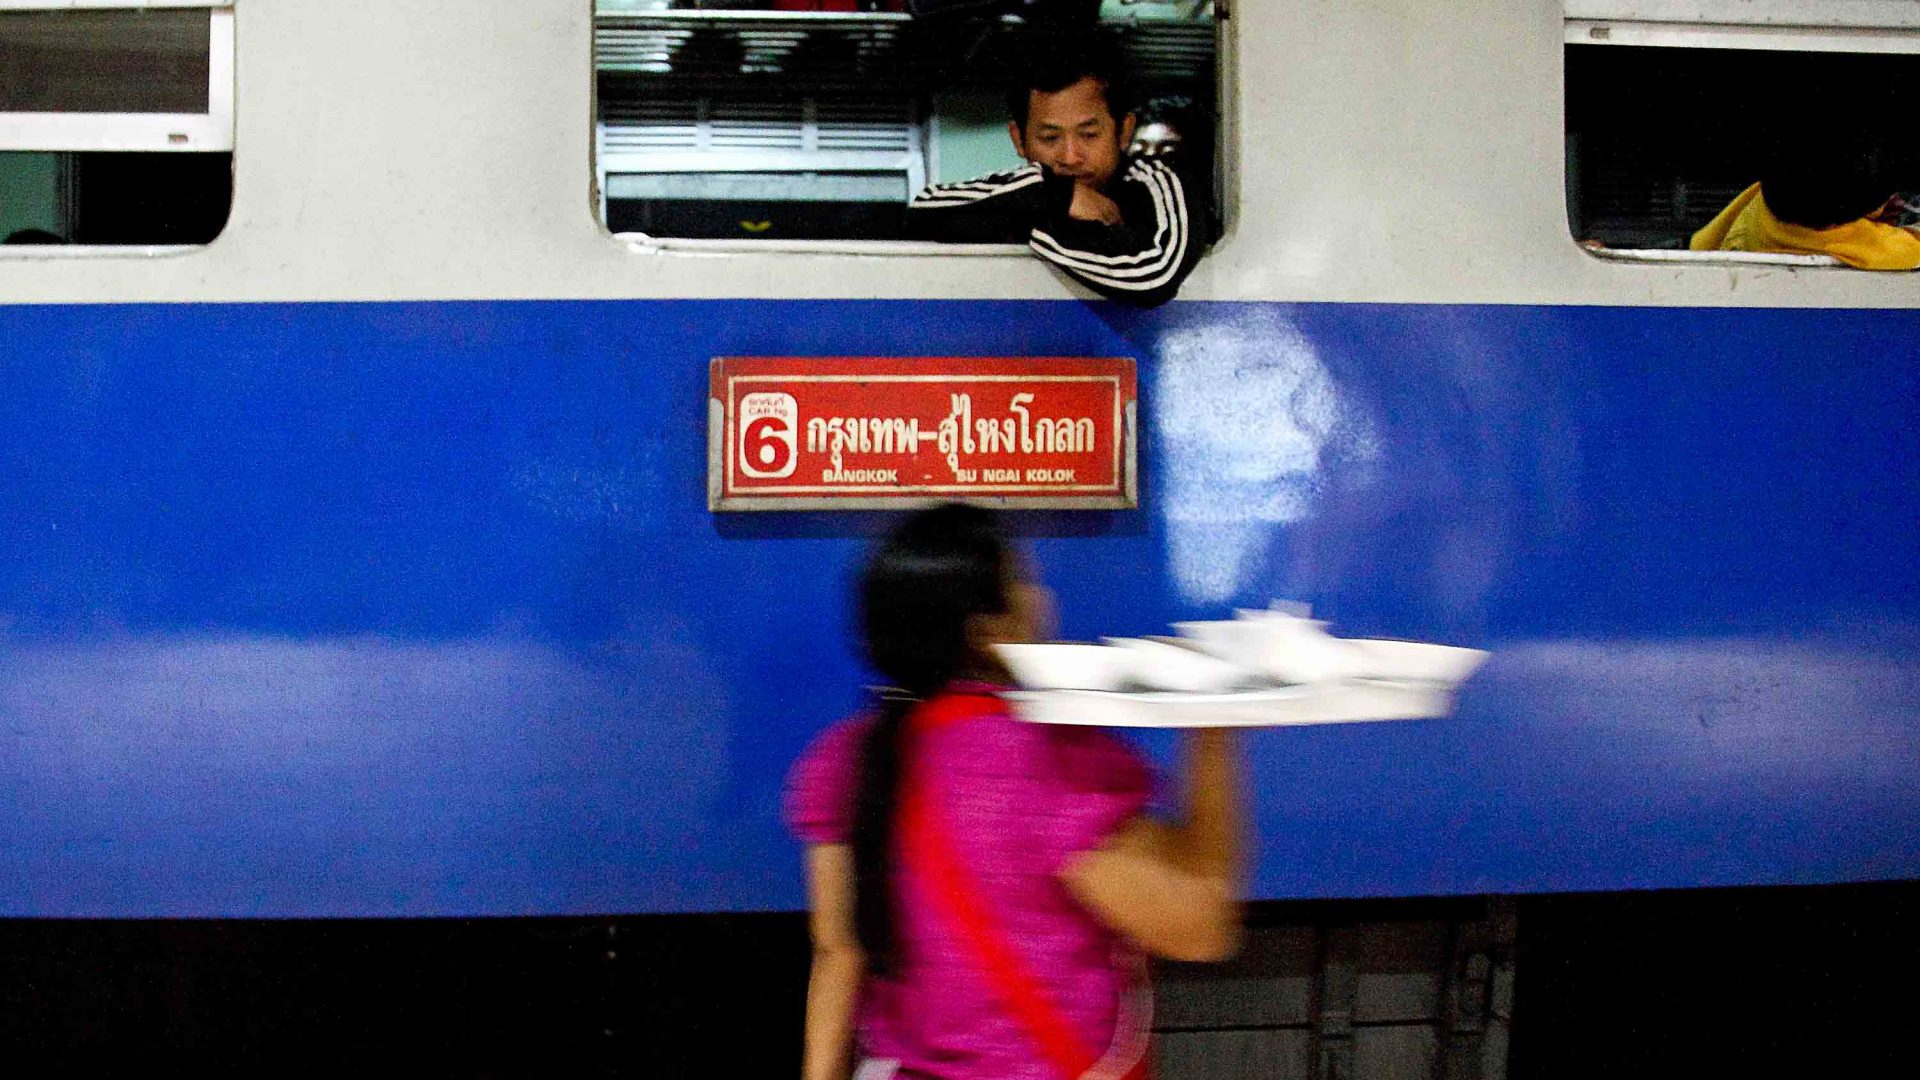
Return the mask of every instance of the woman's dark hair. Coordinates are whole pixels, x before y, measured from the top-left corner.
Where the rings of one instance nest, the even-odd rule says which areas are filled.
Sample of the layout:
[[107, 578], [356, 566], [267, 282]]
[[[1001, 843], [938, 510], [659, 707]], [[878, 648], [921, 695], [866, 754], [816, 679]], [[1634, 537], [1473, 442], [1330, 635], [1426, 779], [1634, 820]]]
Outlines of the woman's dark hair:
[[891, 867], [896, 813], [905, 747], [904, 719], [916, 702], [931, 696], [965, 672], [971, 658], [968, 633], [970, 616], [1005, 611], [1009, 548], [996, 514], [978, 507], [951, 503], [916, 511], [904, 519], [883, 542], [865, 568], [859, 586], [859, 616], [865, 656], [890, 684], [861, 750], [853, 813], [852, 849], [855, 884], [854, 927], [872, 970], [884, 974], [895, 971], [897, 958]]

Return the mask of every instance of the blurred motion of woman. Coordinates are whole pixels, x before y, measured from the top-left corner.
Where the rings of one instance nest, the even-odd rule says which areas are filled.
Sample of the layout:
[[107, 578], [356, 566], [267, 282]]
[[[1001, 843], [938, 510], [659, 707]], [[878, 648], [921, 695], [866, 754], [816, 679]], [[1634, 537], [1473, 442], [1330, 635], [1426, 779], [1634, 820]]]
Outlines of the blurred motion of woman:
[[795, 765], [786, 796], [789, 822], [805, 844], [814, 955], [805, 1029], [805, 1080], [898, 1077], [902, 1080], [1119, 1080], [1146, 1076], [1150, 1002], [1143, 956], [1196, 960], [1224, 959], [1238, 947], [1241, 813], [1234, 744], [1225, 731], [1192, 731], [1184, 751], [1185, 818], [1173, 824], [1147, 816], [1150, 770], [1128, 745], [1102, 730], [1029, 724], [1013, 719], [999, 693], [1010, 681], [992, 646], [1050, 635], [1050, 600], [988, 510], [949, 503], [913, 513], [884, 541], [865, 569], [858, 594], [862, 635], [871, 664], [892, 684], [872, 711], [827, 730]]

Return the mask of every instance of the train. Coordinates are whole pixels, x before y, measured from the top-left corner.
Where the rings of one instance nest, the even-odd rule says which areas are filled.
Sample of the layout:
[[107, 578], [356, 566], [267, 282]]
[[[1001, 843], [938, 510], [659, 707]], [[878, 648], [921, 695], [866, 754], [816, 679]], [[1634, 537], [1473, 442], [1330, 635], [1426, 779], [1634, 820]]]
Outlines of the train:
[[[1341, 634], [1448, 642], [1491, 652], [1446, 719], [1250, 732], [1254, 900], [1443, 897], [1902, 881], [1920, 879], [1920, 428], [1920, 292], [1912, 279], [1768, 256], [1682, 256], [1582, 247], [1569, 224], [1568, 55], [1575, 48], [1775, 47], [1789, 5], [1514, 1], [1202, 4], [1214, 43], [1221, 235], [1173, 303], [1146, 311], [1100, 301], [1022, 250], [815, 237], [664, 238], [610, 229], [595, 34], [665, 13], [602, 1], [242, 0], [229, 4], [231, 213], [208, 243], [4, 247], [0, 261], [0, 917], [153, 919], [644, 914], [791, 911], [803, 906], [800, 851], [779, 820], [785, 770], [819, 729], [862, 705], [868, 681], [850, 638], [849, 581], [887, 511], [718, 512], [708, 506], [708, 383], [714, 358], [1119, 357], [1138, 371], [1139, 488], [1133, 507], [1008, 512], [1057, 598], [1067, 639], [1143, 633], [1279, 598], [1309, 604]], [[1844, 5], [1831, 32], [1904, 57], [1920, 32], [1890, 5]]]

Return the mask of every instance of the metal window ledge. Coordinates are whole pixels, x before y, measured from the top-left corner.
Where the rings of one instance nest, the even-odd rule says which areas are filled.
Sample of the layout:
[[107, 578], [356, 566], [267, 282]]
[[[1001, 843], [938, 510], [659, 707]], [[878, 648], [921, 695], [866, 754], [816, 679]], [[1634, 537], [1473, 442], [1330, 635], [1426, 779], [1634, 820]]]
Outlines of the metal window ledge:
[[1567, 18], [1563, 40], [1569, 45], [1607, 45], [1678, 48], [1893, 54], [1920, 54], [1920, 28], [1887, 28], [1668, 22], [1649, 20], [1600, 20]]
[[203, 245], [165, 245], [51, 244], [25, 244], [0, 246], [0, 260], [31, 260], [40, 259], [83, 260], [117, 258], [122, 259], [150, 259], [175, 257], [205, 251], [212, 243]]
[[953, 244], [919, 241], [698, 239], [653, 237], [643, 233], [615, 233], [612, 237], [630, 251], [643, 254], [706, 255], [714, 256], [781, 253], [790, 254], [901, 257], [955, 257], [1032, 258], [1026, 246], [1005, 244]]
[[1629, 249], [1582, 247], [1584, 251], [1600, 259], [1617, 262], [1656, 264], [1779, 266], [1802, 268], [1848, 268], [1833, 256], [1729, 251], [1689, 251], [1666, 249]]
[[1920, 9], [1910, 0], [1668, 0], [1565, 0], [1564, 12], [1566, 19], [1679, 24], [1711, 24], [1753, 26], [1886, 29], [1891, 28], [1920, 28]]

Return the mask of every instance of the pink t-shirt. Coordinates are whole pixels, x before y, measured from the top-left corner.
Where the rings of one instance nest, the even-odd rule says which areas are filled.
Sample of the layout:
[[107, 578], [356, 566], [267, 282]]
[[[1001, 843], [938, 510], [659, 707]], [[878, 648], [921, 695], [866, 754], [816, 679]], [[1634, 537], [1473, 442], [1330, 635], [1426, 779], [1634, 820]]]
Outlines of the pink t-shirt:
[[[1102, 730], [1029, 724], [1014, 719], [1001, 707], [952, 723], [915, 728], [910, 750], [922, 775], [937, 778], [929, 797], [1004, 941], [1085, 1045], [1098, 1052], [1114, 1042], [1125, 996], [1138, 993], [1139, 955], [1078, 903], [1055, 875], [1073, 855], [1098, 847], [1121, 823], [1145, 809], [1151, 793], [1151, 770], [1127, 744]], [[863, 1055], [900, 1061], [902, 1075], [957, 1080], [1061, 1080], [980, 972], [976, 952], [914, 887], [897, 890], [901, 976], [868, 979], [858, 1015]], [[832, 726], [801, 756], [789, 779], [786, 808], [792, 830], [808, 845], [849, 842], [859, 757], [870, 720], [861, 716]]]

